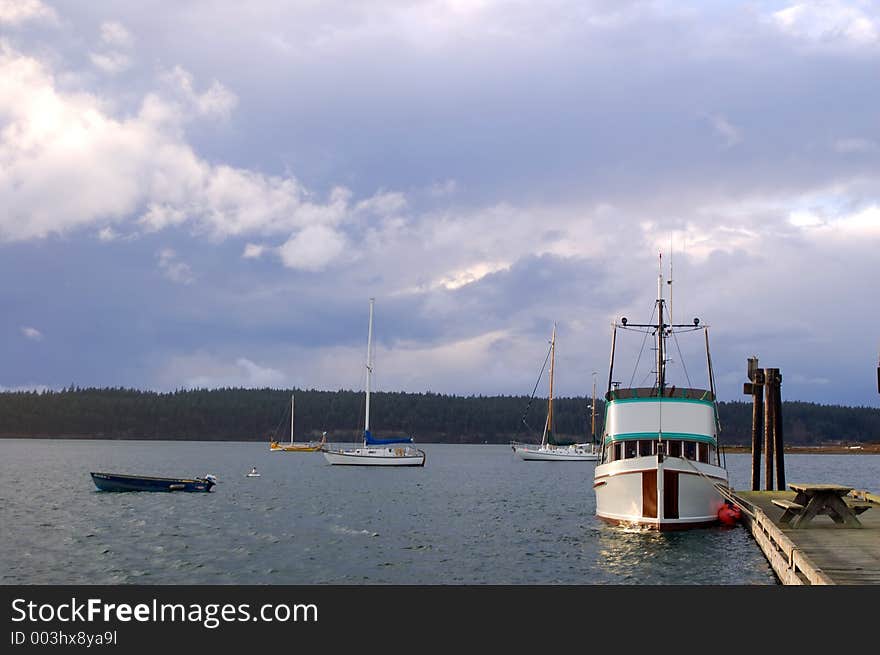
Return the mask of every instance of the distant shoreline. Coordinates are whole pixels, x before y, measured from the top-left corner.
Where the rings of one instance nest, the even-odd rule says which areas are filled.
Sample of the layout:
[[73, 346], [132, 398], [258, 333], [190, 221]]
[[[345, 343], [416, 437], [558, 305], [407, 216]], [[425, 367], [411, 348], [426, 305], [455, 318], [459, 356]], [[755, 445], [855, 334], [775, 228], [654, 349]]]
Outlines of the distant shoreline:
[[[168, 437], [163, 438], [147, 437], [88, 435], [26, 435], [0, 434], [0, 439], [22, 439], [39, 441], [58, 440], [128, 441], [173, 442], [225, 443], [231, 442], [240, 443], [269, 444], [269, 439], [207, 439]], [[786, 454], [868, 454], [873, 455], [880, 454], [880, 443], [864, 443], [847, 445], [832, 444], [815, 446], [787, 445], [783, 448]], [[422, 441], [417, 439], [415, 443], [437, 445], [508, 445], [510, 441], [497, 441], [489, 442], [477, 440], [469, 441]], [[751, 447], [744, 445], [722, 445], [723, 452], [730, 454], [746, 454], [751, 452]], [[355, 443], [359, 440], [357, 436], [339, 435], [338, 439], [329, 441], [333, 443]]]

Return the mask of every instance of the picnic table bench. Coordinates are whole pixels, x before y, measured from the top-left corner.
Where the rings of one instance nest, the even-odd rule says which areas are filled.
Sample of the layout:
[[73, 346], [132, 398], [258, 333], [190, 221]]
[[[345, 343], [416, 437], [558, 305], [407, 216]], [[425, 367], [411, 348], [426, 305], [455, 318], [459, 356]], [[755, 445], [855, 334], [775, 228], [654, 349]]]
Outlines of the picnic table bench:
[[851, 527], [861, 527], [861, 523], [856, 516], [873, 506], [870, 502], [848, 501], [844, 498], [853, 488], [835, 484], [808, 484], [792, 483], [788, 485], [796, 494], [794, 501], [779, 499], [772, 499], [773, 504], [785, 510], [779, 521], [793, 528], [805, 527], [816, 515], [828, 515], [836, 523]]

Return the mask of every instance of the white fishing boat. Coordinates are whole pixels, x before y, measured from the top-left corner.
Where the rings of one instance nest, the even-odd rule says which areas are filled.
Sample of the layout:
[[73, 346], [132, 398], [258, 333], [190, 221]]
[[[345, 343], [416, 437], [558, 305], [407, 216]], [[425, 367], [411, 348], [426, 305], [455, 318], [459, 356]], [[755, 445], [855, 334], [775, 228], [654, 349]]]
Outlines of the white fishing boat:
[[524, 461], [596, 461], [598, 457], [597, 449], [593, 443], [578, 443], [562, 445], [558, 444], [555, 435], [555, 426], [553, 412], [553, 388], [555, 361], [556, 327], [555, 323], [550, 343], [549, 356], [550, 360], [548, 406], [547, 413], [540, 445], [516, 442], [510, 443], [514, 453]]
[[365, 416], [363, 446], [350, 449], [338, 449], [322, 446], [321, 450], [329, 463], [335, 465], [403, 466], [424, 466], [426, 457], [425, 452], [411, 445], [413, 441], [412, 437], [402, 437], [379, 439], [373, 437], [370, 430], [370, 399], [372, 366], [372, 336], [374, 299], [370, 298], [370, 305], [367, 354], [366, 372], [367, 376], [366, 387]]
[[[691, 324], [673, 324], [663, 297], [662, 267], [658, 279], [658, 293], [655, 305], [656, 323], [634, 324], [623, 318], [614, 324], [601, 456], [594, 472], [597, 517], [607, 522], [663, 531], [715, 525], [729, 495], [729, 479], [718, 444], [719, 424], [707, 326], [702, 326], [696, 317]], [[617, 330], [636, 330], [655, 337], [656, 357], [653, 362], [655, 380], [652, 387], [621, 388], [613, 381]], [[678, 348], [677, 335], [681, 333], [703, 331], [705, 338], [705, 361], [708, 371], [708, 390], [686, 386], [671, 385], [667, 379], [667, 340], [673, 338]], [[687, 378], [687, 368], [681, 368]]]

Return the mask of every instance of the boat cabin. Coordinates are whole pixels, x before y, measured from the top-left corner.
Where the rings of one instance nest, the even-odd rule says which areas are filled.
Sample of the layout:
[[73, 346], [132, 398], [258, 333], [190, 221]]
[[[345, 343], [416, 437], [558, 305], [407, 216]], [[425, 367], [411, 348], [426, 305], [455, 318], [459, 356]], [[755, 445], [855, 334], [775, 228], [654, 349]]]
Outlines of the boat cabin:
[[606, 463], [639, 457], [654, 456], [661, 452], [667, 457], [675, 457], [697, 462], [717, 464], [718, 460], [716, 421], [714, 395], [709, 390], [680, 387], [664, 388], [662, 395], [654, 387], [614, 389], [606, 394], [606, 424], [602, 462]]

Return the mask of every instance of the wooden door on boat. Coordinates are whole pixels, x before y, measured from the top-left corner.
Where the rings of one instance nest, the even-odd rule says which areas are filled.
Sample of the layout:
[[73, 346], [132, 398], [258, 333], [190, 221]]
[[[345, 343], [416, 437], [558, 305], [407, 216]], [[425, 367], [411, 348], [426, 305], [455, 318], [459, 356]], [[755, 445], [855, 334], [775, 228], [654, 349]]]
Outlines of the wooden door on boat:
[[642, 471], [642, 516], [648, 518], [657, 518], [657, 470]]
[[679, 518], [679, 472], [676, 471], [664, 470], [664, 518], [675, 519]]

